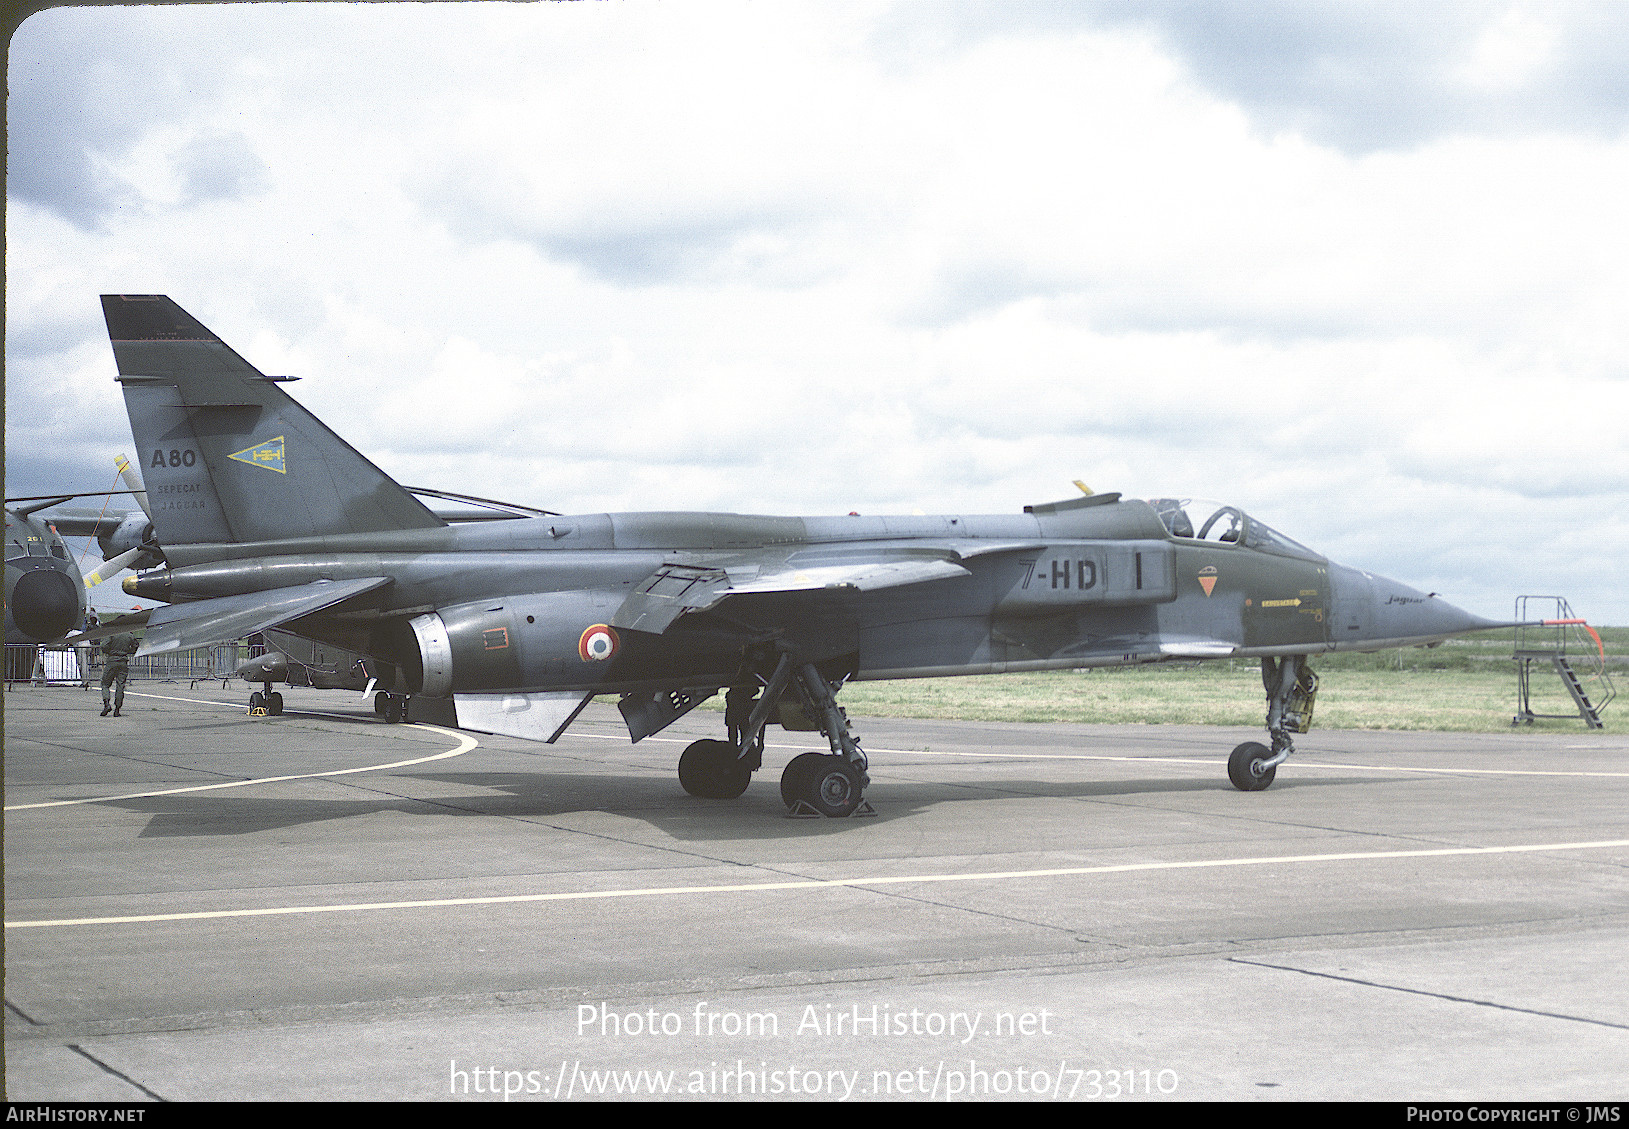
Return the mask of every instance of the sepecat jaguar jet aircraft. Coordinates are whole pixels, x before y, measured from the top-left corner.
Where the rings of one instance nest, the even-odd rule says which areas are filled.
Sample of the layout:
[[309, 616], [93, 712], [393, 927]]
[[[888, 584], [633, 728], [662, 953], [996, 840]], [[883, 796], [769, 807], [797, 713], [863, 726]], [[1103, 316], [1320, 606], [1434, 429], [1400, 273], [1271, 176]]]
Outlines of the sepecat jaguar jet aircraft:
[[1234, 656], [1261, 659], [1271, 746], [1247, 741], [1229, 759], [1229, 778], [1243, 791], [1266, 788], [1310, 721], [1317, 686], [1309, 655], [1429, 643], [1498, 625], [1383, 577], [1338, 565], [1230, 506], [1167, 498], [1133, 501], [1108, 492], [992, 516], [786, 517], [687, 512], [555, 515], [450, 525], [368, 461], [262, 374], [166, 296], [118, 295], [101, 298], [164, 562], [125, 581], [129, 593], [169, 603], [151, 613], [141, 654], [209, 644], [275, 628], [364, 656], [378, 673], [385, 717], [443, 719], [466, 729], [547, 741], [557, 739], [595, 695], [615, 694], [633, 741], [658, 732], [710, 696], [724, 691], [726, 739], [694, 742], [679, 759], [679, 780], [692, 795], [738, 797], [763, 761], [765, 725], [822, 731], [832, 751], [796, 756], [781, 775], [782, 798], [794, 810], [842, 817], [862, 808], [868, 760], [835, 698], [846, 681], [1096, 667]]

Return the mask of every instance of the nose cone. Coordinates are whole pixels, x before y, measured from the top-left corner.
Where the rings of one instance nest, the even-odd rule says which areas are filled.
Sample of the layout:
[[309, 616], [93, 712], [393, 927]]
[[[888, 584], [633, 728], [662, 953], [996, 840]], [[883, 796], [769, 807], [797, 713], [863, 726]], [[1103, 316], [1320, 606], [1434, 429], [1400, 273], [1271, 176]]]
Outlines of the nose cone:
[[1381, 580], [1376, 586], [1377, 607], [1375, 616], [1377, 633], [1385, 637], [1405, 640], [1412, 643], [1440, 641], [1468, 633], [1507, 625], [1469, 613], [1433, 595], [1424, 595], [1413, 589], [1390, 580]]
[[1414, 645], [1437, 642], [1472, 632], [1509, 626], [1509, 622], [1495, 621], [1469, 613], [1434, 595], [1426, 594], [1391, 579], [1332, 564], [1329, 571], [1335, 595], [1331, 637], [1336, 646], [1345, 648]]
[[66, 574], [53, 568], [40, 568], [24, 572], [16, 581], [11, 594], [10, 612], [16, 627], [27, 636], [38, 641], [45, 642], [61, 638], [76, 626], [83, 612], [82, 589]]

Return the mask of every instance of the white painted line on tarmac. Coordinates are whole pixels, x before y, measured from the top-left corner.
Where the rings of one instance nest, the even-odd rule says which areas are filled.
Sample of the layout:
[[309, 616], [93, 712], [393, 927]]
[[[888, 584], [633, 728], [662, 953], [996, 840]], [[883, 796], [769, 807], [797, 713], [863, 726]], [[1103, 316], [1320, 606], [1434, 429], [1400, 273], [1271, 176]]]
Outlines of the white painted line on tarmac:
[[428, 756], [387, 763], [320, 772], [267, 777], [117, 795], [4, 806], [5, 812], [118, 801], [298, 780], [323, 778], [386, 770], [457, 757], [480, 746], [474, 736], [423, 723], [408, 723], [407, 727], [418, 728], [456, 740], [456, 748]]
[[142, 692], [143, 693], [131, 692], [129, 696], [214, 706], [242, 711], [244, 707], [238, 703], [222, 702], [214, 700], [198, 699], [168, 695], [164, 695]]
[[[1136, 763], [1157, 763], [1213, 767], [1224, 762], [1218, 758], [1194, 758], [1135, 756], [1103, 754], [1019, 753], [878, 748], [866, 747], [867, 754], [957, 757], [988, 759], [1097, 761]], [[1629, 772], [1546, 770], [1481, 769], [1325, 763], [1292, 759], [1280, 767], [1332, 770], [1374, 771], [1515, 776], [1543, 776], [1629, 779]], [[807, 746], [766, 743], [766, 748], [794, 751], [829, 752], [829, 745]], [[618, 734], [572, 733], [573, 737], [620, 741], [627, 739]], [[648, 737], [643, 740], [683, 744], [689, 742], [689, 738]]]
[[[1284, 763], [1287, 767], [1339, 771], [1361, 771], [1481, 775], [1629, 779], [1629, 772], [1550, 770], [1476, 769], [1425, 766], [1401, 766], [1354, 764], [1335, 764], [1292, 759]], [[1150, 757], [1103, 754], [1008, 753], [866, 748], [868, 754], [905, 755], [1032, 760], [1070, 760], [1191, 765], [1212, 767], [1222, 762], [1215, 758]], [[787, 751], [829, 751], [829, 745], [812, 746], [766, 743], [765, 747]], [[602, 740], [627, 741], [624, 735], [575, 732], [568, 736]], [[693, 738], [651, 737], [643, 739], [650, 742], [689, 744]], [[1616, 749], [1621, 746], [1567, 745], [1566, 749]], [[223, 703], [183, 698], [170, 698], [170, 700], [219, 705]], [[342, 717], [347, 715], [324, 715]]]
[[1438, 774], [1604, 778], [1629, 779], [1629, 772], [1611, 772], [1601, 771], [1485, 769], [1468, 768], [1397, 766], [1350, 764], [1328, 764], [1292, 760], [1281, 767], [1335, 770], [1386, 771]]
[[[245, 707], [237, 703], [157, 694], [132, 692], [129, 696], [213, 706], [245, 712]], [[355, 720], [355, 714], [337, 714], [320, 711], [302, 709], [298, 711], [298, 716], [318, 716], [331, 717], [343, 720]]]
[[5, 922], [6, 929], [117, 924], [128, 924], [422, 908], [440, 908], [700, 894], [750, 893], [890, 885], [1015, 880], [1232, 867], [1572, 851], [1629, 847], [1629, 839], [1567, 843], [1449, 848], [1141, 863], [1012, 871], [880, 876], [839, 879], [584, 891], [404, 901], [276, 907], [249, 909]]
[[[1629, 779], [1629, 772], [1490, 769], [1328, 763], [1298, 760], [1293, 757], [1279, 767], [1294, 769], [1309, 769], [1458, 774], [1611, 778]], [[1096, 760], [1214, 765], [1221, 762], [1214, 759], [1190, 759], [1082, 754], [1039, 754], [930, 751], [916, 750], [917, 755], [980, 757], [1002, 757], [1020, 759]]]
[[[1175, 758], [1081, 754], [1001, 753], [942, 751], [879, 748], [867, 746], [864, 751], [869, 755], [899, 755], [956, 756], [977, 758], [1046, 759], [1150, 762], [1213, 766], [1220, 762], [1213, 759]], [[766, 742], [764, 748], [798, 752], [830, 752], [830, 744], [814, 745], [797, 745]], [[627, 741], [621, 734], [572, 733], [567, 736], [617, 741]], [[676, 738], [646, 737], [643, 741], [685, 744], [692, 742], [694, 738]]]

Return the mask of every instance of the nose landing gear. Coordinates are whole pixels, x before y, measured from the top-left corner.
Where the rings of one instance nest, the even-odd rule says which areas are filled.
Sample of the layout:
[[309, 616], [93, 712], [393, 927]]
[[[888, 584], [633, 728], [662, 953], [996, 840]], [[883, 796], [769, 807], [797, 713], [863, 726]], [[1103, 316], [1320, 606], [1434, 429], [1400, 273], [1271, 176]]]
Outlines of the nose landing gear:
[[1268, 697], [1267, 729], [1273, 745], [1270, 749], [1258, 742], [1245, 742], [1234, 749], [1229, 759], [1229, 778], [1235, 787], [1243, 791], [1265, 790], [1273, 782], [1277, 767], [1294, 752], [1291, 733], [1307, 733], [1310, 729], [1318, 682], [1304, 655], [1289, 655], [1280, 660], [1262, 658], [1262, 678]]

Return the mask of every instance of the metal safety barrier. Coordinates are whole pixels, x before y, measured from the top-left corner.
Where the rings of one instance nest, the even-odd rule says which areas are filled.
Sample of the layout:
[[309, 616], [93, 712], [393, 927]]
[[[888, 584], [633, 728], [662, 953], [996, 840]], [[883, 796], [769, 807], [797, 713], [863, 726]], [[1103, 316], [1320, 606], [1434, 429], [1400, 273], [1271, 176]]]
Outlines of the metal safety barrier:
[[[49, 685], [75, 684], [86, 685], [99, 682], [104, 663], [99, 646], [87, 644], [78, 646], [7, 644], [5, 648], [5, 682], [8, 687], [18, 684]], [[201, 681], [232, 676], [237, 666], [248, 659], [254, 649], [245, 643], [194, 648], [130, 659], [128, 679], [134, 681]]]

